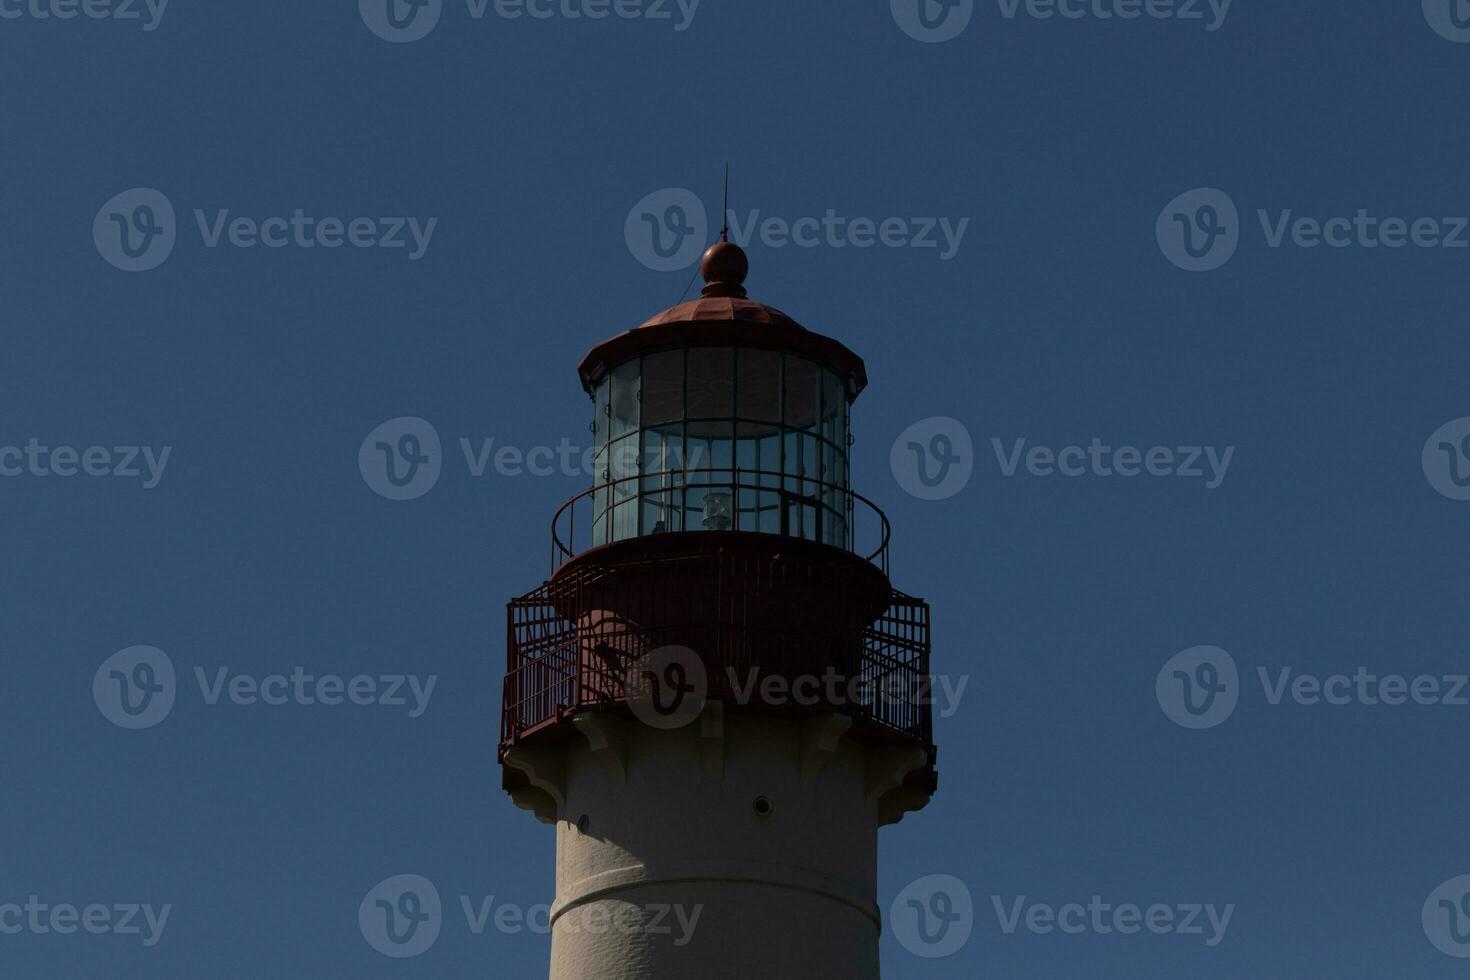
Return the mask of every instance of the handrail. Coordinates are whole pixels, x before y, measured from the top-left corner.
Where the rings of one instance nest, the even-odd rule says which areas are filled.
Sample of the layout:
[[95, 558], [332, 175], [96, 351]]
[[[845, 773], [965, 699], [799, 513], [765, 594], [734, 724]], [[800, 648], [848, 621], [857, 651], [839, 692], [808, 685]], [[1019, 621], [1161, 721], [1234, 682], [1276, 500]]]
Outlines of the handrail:
[[[576, 539], [576, 510], [578, 503], [601, 493], [608, 494], [608, 514], [619, 504], [638, 501], [646, 497], [704, 489], [752, 490], [775, 494], [817, 507], [836, 516], [838, 512], [822, 500], [831, 491], [843, 500], [842, 516], [846, 522], [844, 550], [857, 555], [888, 573], [888, 554], [891, 526], [884, 512], [865, 496], [839, 484], [800, 474], [743, 468], [706, 466], [634, 474], [596, 485], [569, 498], [557, 510], [552, 521], [552, 573], [578, 554]], [[879, 519], [880, 543], [871, 553], [863, 554], [856, 548], [855, 506], [858, 502]], [[623, 501], [617, 500], [614, 491], [619, 486], [665, 477], [678, 481], [649, 491], [635, 491]], [[786, 487], [794, 481], [803, 489], [816, 488], [816, 494], [794, 493]], [[782, 536], [823, 543], [822, 538], [787, 533]], [[757, 482], [762, 478], [775, 478], [781, 482], [773, 485]], [[708, 482], [689, 482], [689, 478], [702, 475], [708, 477]], [[561, 533], [564, 523], [567, 529], [565, 541]], [[745, 533], [771, 533], [751, 531], [741, 528]], [[601, 545], [593, 544], [586, 551]]]
[[[682, 642], [691, 636], [689, 623], [670, 628], [638, 614], [611, 623], [603, 611], [606, 595], [586, 595], [580, 582], [548, 583], [509, 603], [507, 667], [502, 687], [501, 751], [538, 726], [565, 718], [568, 712], [627, 701], [628, 668], [651, 651], [672, 640]], [[890, 589], [888, 610], [862, 631], [860, 640], [850, 635], [822, 634], [816, 637], [817, 656], [803, 631], [766, 623], [759, 612], [741, 604], [726, 605], [691, 628], [710, 642], [694, 646], [706, 652], [708, 677], [723, 676], [727, 668], [751, 669], [791, 679], [832, 665], [843, 681], [861, 681], [876, 698], [851, 700], [841, 709], [932, 746], [932, 707], [928, 692], [930, 656], [929, 608], [924, 601]], [[634, 576], [620, 582], [613, 604], [621, 609], [654, 609], [662, 583], [641, 582]], [[712, 683], [703, 695], [741, 707], [752, 702], [729, 684]], [[756, 578], [770, 575], [768, 569], [754, 571]], [[634, 625], [634, 620], [656, 623], [650, 626]]]

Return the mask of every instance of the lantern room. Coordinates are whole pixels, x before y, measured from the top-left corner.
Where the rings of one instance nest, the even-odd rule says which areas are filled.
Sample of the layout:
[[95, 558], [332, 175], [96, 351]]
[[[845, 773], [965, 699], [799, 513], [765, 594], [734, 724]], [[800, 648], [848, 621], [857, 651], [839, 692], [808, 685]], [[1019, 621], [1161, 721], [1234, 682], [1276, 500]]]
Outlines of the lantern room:
[[780, 311], [747, 299], [742, 285], [749, 266], [739, 246], [719, 241], [706, 252], [701, 267], [707, 283], [699, 300], [677, 306], [591, 350], [579, 371], [593, 403], [594, 474], [589, 545], [594, 547], [638, 537], [688, 531], [739, 531], [783, 535], [854, 550], [852, 498], [849, 488], [849, 407], [867, 381], [861, 360], [838, 342], [807, 331]]

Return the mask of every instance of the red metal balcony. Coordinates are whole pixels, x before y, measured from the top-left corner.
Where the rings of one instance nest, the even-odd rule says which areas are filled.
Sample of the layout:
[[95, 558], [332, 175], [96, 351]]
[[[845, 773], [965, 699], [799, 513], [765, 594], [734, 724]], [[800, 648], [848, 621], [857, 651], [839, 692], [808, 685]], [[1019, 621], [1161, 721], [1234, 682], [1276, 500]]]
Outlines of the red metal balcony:
[[[893, 589], [887, 577], [888, 522], [877, 507], [853, 492], [814, 486], [817, 501], [835, 501], [841, 523], [818, 521], [812, 537], [740, 529], [738, 514], [729, 529], [670, 531], [594, 544], [576, 536], [576, 509], [610, 490], [606, 485], [577, 496], [559, 511], [553, 527], [553, 579], [508, 604], [507, 670], [504, 682], [500, 746], [562, 742], [576, 736], [567, 720], [579, 710], [623, 711], [636, 691], [638, 666], [657, 650], [675, 645], [697, 653], [705, 672], [705, 700], [722, 702], [726, 710], [799, 717], [836, 711], [853, 717], [850, 736], [875, 745], [919, 744], [930, 752], [931, 766], [921, 779], [933, 787], [933, 743], [929, 664], [929, 608], [926, 602]], [[795, 512], [786, 487], [761, 484], [761, 474], [686, 475], [681, 491], [708, 486], [775, 493], [781, 515]], [[773, 676], [790, 685], [807, 678], [806, 698], [766, 698], [761, 680]], [[866, 510], [870, 542], [854, 551], [857, 526], [851, 516]], [[824, 542], [821, 527], [842, 527], [841, 544]], [[507, 769], [507, 783], [522, 777]]]

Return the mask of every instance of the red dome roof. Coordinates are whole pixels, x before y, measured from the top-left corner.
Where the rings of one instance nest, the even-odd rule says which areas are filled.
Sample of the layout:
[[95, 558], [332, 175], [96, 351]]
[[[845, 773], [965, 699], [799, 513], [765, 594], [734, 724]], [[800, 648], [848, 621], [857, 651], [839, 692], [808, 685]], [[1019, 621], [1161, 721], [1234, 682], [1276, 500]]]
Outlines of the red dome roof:
[[756, 323], [799, 330], [805, 329], [785, 313], [775, 308], [744, 297], [732, 296], [707, 296], [675, 306], [660, 313], [641, 324], [640, 329], [663, 324], [695, 322], [722, 323], [736, 322], [745, 323]]
[[845, 381], [850, 395], [854, 398], [868, 383], [862, 359], [836, 340], [807, 330], [782, 311], [747, 298], [743, 283], [749, 268], [745, 254], [737, 245], [721, 240], [707, 249], [700, 265], [707, 283], [700, 298], [667, 309], [638, 326], [591, 348], [579, 366], [579, 375], [588, 394], [612, 367], [651, 351], [684, 346], [738, 346], [776, 349], [811, 359], [838, 373]]

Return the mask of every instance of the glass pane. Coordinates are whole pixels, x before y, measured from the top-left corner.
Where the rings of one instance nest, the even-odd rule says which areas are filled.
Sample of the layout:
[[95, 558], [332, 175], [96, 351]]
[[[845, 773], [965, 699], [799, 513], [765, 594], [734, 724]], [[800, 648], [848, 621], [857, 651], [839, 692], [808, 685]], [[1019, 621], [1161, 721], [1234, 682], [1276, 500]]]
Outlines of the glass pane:
[[[820, 458], [818, 452], [818, 439], [813, 435], [802, 435], [800, 439], [800, 464], [798, 472], [807, 477], [809, 481], [814, 481], [820, 478]], [[810, 494], [815, 492], [815, 487], [809, 486], [805, 492]]]
[[818, 370], [814, 363], [799, 358], [787, 357], [785, 363], [784, 406], [784, 423], [790, 428], [815, 430], [819, 397], [818, 384]]
[[741, 531], [750, 532], [759, 530], [759, 518], [758, 514], [759, 498], [759, 491], [753, 489], [737, 488], [736, 493], [738, 502], [735, 529]]
[[780, 532], [781, 507], [780, 494], [770, 491], [760, 491], [759, 504], [759, 531], [772, 534]]
[[833, 475], [829, 477], [830, 481], [843, 490], [848, 490], [849, 484], [846, 453], [839, 449], [833, 451]]
[[838, 465], [836, 481], [845, 488], [849, 486], [847, 469], [848, 447], [847, 439], [848, 419], [848, 408], [845, 404], [838, 414], [834, 440]]
[[646, 429], [643, 434], [642, 461], [644, 476], [651, 478], [658, 477], [659, 485], [668, 485], [670, 481], [677, 479], [677, 474], [686, 468], [682, 425], [675, 424], [656, 428]]
[[601, 484], [593, 493], [593, 511], [592, 536], [591, 545], [596, 546], [608, 543], [610, 494], [609, 488]]
[[780, 487], [781, 457], [781, 439], [779, 435], [771, 435], [760, 439], [759, 444], [759, 467], [762, 472], [758, 481], [761, 486]]
[[823, 417], [839, 417], [846, 403], [841, 382], [834, 372], [822, 370], [823, 390]]
[[639, 433], [634, 433], [613, 443], [608, 450], [610, 480], [614, 485], [614, 496], [616, 500], [623, 500], [633, 496], [636, 490], [636, 480], [626, 478], [638, 476], [639, 452]]
[[638, 427], [639, 423], [640, 388], [640, 370], [638, 360], [633, 360], [617, 367], [612, 371], [611, 384], [611, 427], [610, 440], [615, 440]]
[[755, 439], [741, 438], [736, 441], [735, 467], [742, 472], [739, 482], [743, 485], [751, 485], [757, 482], [755, 473], [760, 469], [759, 450], [759, 444]]
[[662, 476], [669, 467], [665, 463], [669, 448], [666, 442], [664, 429], [646, 429], [641, 433], [639, 471], [643, 478], [641, 484], [644, 491], [659, 488]]
[[674, 500], [672, 494], [659, 493], [642, 497], [642, 533], [646, 535], [664, 533], [678, 528], [673, 525], [672, 507]]
[[733, 465], [732, 428], [729, 422], [703, 422], [689, 424], [687, 442], [688, 460], [687, 470], [692, 473], [704, 474], [713, 469], [729, 470]]
[[829, 542], [835, 546], [845, 548], [849, 548], [847, 540], [847, 524], [845, 515], [839, 515], [833, 519], [832, 540]]
[[781, 471], [785, 474], [784, 481], [785, 489], [793, 493], [801, 493], [800, 480], [794, 478], [801, 473], [801, 445], [800, 436], [797, 432], [789, 430], [784, 433], [783, 460]]
[[684, 349], [679, 349], [649, 355], [644, 359], [643, 376], [643, 423], [646, 427], [683, 419], [684, 372]]
[[599, 452], [607, 443], [610, 426], [608, 415], [608, 403], [610, 384], [608, 378], [596, 387], [594, 417], [594, 444]]
[[635, 500], [630, 500], [616, 506], [613, 513], [613, 540], [623, 540], [637, 536], [637, 513]]
[[845, 496], [839, 488], [833, 485], [823, 487], [821, 497], [823, 506], [821, 515], [823, 530], [822, 540], [829, 544], [841, 546], [842, 542], [839, 530], [845, 506]]
[[729, 418], [733, 416], [733, 348], [691, 348], [688, 352], [688, 418]]
[[734, 445], [732, 427], [727, 424], [711, 427], [709, 466], [719, 470], [729, 470], [733, 468], [734, 462]]
[[821, 373], [822, 381], [822, 420], [821, 433], [824, 439], [836, 444], [838, 440], [838, 431], [843, 413], [846, 406], [841, 387], [835, 374], [824, 369]]
[[736, 414], [743, 419], [767, 422], [779, 422], [780, 398], [780, 369], [781, 355], [774, 351], [742, 349], [739, 353], [739, 363]]

